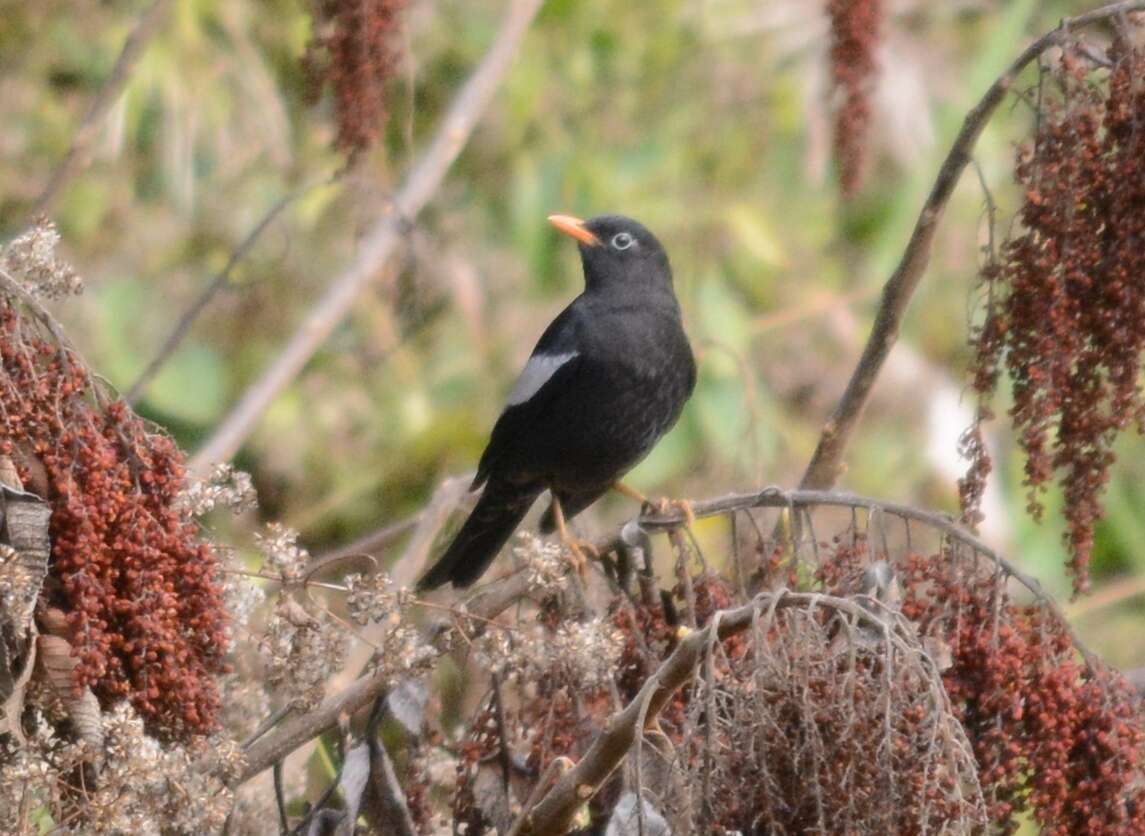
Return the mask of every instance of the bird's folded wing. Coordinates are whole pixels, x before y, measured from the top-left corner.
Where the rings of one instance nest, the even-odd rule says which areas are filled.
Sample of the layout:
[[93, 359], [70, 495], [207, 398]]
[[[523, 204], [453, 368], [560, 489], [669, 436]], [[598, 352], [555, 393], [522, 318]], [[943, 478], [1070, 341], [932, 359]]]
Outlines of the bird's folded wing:
[[582, 347], [579, 343], [579, 322], [581, 314], [578, 304], [574, 300], [550, 325], [542, 335], [509, 395], [504, 408], [481, 459], [473, 486], [477, 487], [485, 481], [493, 465], [522, 440], [520, 434], [539, 431], [538, 422], [542, 421], [553, 398], [574, 375], [583, 357]]
[[547, 383], [560, 368], [578, 356], [578, 351], [567, 351], [552, 354], [542, 353], [533, 353], [518, 378], [506, 401], [506, 407], [516, 406], [530, 400]]
[[509, 395], [506, 404], [506, 409], [523, 405], [538, 395], [541, 391], [564, 366], [566, 375], [574, 361], [580, 357], [586, 347], [580, 343], [581, 333], [582, 303], [579, 297], [557, 316], [541, 336]]

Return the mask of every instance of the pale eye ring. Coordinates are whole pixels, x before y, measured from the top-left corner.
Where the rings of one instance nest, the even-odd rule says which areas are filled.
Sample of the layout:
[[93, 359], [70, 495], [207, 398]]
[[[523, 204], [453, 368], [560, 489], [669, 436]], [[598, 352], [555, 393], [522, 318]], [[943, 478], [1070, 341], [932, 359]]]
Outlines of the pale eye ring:
[[610, 243], [613, 248], [619, 250], [625, 250], [632, 246], [635, 242], [634, 236], [626, 232], [617, 232], [612, 238]]

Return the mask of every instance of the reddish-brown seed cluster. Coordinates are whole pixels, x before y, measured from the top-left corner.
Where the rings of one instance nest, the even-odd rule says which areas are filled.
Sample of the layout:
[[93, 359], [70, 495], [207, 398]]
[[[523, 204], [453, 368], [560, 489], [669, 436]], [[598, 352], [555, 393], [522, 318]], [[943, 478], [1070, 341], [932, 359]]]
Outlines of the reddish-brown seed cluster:
[[313, 34], [302, 63], [315, 95], [326, 83], [333, 89], [337, 130], [335, 144], [338, 149], [351, 157], [371, 148], [378, 140], [386, 122], [385, 84], [398, 68], [401, 54], [397, 41], [406, 0], [312, 0]]
[[872, 113], [872, 93], [879, 69], [877, 54], [883, 18], [883, 0], [829, 0], [827, 8], [830, 19], [830, 67], [836, 102], [834, 122], [834, 150], [840, 174], [841, 189], [844, 198], [853, 197], [862, 185], [868, 166], [868, 136]]
[[[1030, 489], [1029, 508], [1036, 517], [1042, 512], [1039, 494], [1056, 475], [1062, 488], [1075, 593], [1086, 590], [1095, 524], [1102, 514], [1100, 499], [1114, 459], [1113, 443], [1120, 432], [1145, 418], [1139, 378], [1145, 328], [1145, 148], [1145, 51], [1117, 38], [1109, 53], [1113, 66], [1105, 94], [1094, 81], [1089, 63], [1067, 50], [1056, 75], [1061, 97], [1051, 95], [1056, 86], [1047, 80], [1034, 145], [1020, 150], [1015, 174], [1024, 191], [1020, 228], [981, 275], [989, 299], [986, 322], [971, 338], [975, 349], [974, 386], [983, 404], [983, 417], [989, 417], [989, 402], [1004, 367], [1014, 381], [1011, 418], [1026, 456], [1025, 480]], [[967, 517], [974, 519], [988, 465], [985, 448], [979, 443], [967, 449], [974, 457], [971, 471], [961, 485]]]
[[1046, 834], [1132, 834], [1145, 832], [1145, 784], [1142, 780], [1142, 747], [1145, 741], [1137, 697], [1123, 679], [1095, 665], [1089, 668], [1082, 662], [1063, 624], [1044, 606], [1017, 606], [1007, 599], [1003, 581], [995, 571], [971, 569], [948, 553], [926, 557], [910, 556], [901, 568], [905, 591], [902, 613], [918, 623], [920, 631], [949, 645], [954, 664], [944, 673], [944, 682], [973, 746], [992, 822], [1006, 833], [1018, 830], [1020, 813], [1029, 810]]
[[127, 697], [156, 733], [177, 738], [213, 730], [220, 703], [213, 675], [222, 671], [228, 640], [217, 557], [186, 513], [174, 505], [183, 482], [183, 456], [169, 437], [150, 433], [121, 400], [104, 404], [96, 384], [75, 355], [36, 335], [35, 327], [8, 304], [0, 302], [0, 453], [13, 457], [29, 487], [45, 493], [51, 504], [52, 566], [45, 601], [65, 611], [76, 656], [76, 686], [90, 686], [104, 702]]

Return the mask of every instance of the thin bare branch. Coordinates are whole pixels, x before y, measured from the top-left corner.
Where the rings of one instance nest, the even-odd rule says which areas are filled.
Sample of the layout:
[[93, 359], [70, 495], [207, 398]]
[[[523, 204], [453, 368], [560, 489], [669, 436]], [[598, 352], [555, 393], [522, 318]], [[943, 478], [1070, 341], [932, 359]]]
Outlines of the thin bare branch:
[[880, 304], [867, 344], [840, 401], [824, 426], [817, 447], [800, 483], [804, 489], [827, 489], [834, 485], [843, 471], [843, 455], [863, 413], [876, 379], [897, 338], [908, 304], [928, 265], [937, 226], [978, 139], [992, 115], [1024, 69], [1047, 50], [1063, 43], [1074, 29], [1094, 23], [1113, 19], [1125, 13], [1145, 9], [1145, 0], [1125, 0], [1063, 21], [1059, 27], [1039, 38], [1023, 51], [991, 86], [979, 102], [966, 116], [961, 129], [940, 169], [899, 263], [884, 287]]
[[[922, 523], [958, 541], [997, 564], [1008, 574], [1040, 598], [1049, 599], [1037, 580], [1026, 575], [982, 541], [961, 527], [948, 514], [920, 509], [909, 505], [875, 499], [845, 492], [818, 490], [786, 490], [772, 485], [757, 492], [731, 494], [718, 498], [693, 502], [691, 508], [695, 519], [725, 515], [754, 508], [805, 509], [820, 506], [830, 506], [871, 510]], [[633, 522], [649, 532], [674, 530], [683, 527], [688, 521], [683, 511], [672, 509], [667, 512], [638, 517]], [[614, 551], [621, 542], [619, 531], [594, 545], [602, 554]]]
[[212, 463], [228, 460], [234, 455], [278, 394], [293, 380], [350, 309], [354, 301], [389, 260], [403, 238], [403, 228], [414, 219], [433, 196], [489, 104], [543, 0], [512, 0], [500, 31], [487, 53], [456, 97], [428, 148], [360, 245], [357, 257], [336, 277], [274, 361], [252, 385], [203, 447], [189, 460], [190, 471], [203, 474]]
[[373, 557], [399, 540], [417, 527], [425, 512], [422, 510], [404, 519], [384, 525], [343, 546], [338, 547], [317, 556], [307, 567], [307, 574], [316, 574], [331, 565], [359, 556]]
[[279, 199], [234, 249], [224, 267], [216, 274], [179, 318], [173, 329], [155, 355], [123, 397], [134, 408], [145, 388], [149, 385], [182, 342], [195, 321], [213, 299], [228, 283], [235, 268], [245, 257], [265, 231], [291, 203], [316, 188], [331, 184], [340, 176], [340, 172], [318, 184], [312, 184], [291, 192]]
[[160, 30], [172, 5], [172, 0], [156, 0], [140, 18], [136, 26], [128, 36], [110, 74], [88, 109], [73, 138], [70, 146], [34, 203], [30, 218], [50, 212], [63, 189], [87, 164], [87, 153], [108, 113], [123, 91], [141, 55]]

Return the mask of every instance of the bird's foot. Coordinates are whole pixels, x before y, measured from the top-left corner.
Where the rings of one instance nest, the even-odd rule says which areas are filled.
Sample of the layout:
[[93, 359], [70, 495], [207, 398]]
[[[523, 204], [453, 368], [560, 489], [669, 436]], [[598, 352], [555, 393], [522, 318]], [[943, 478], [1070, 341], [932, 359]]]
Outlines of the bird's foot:
[[696, 519], [692, 502], [686, 499], [661, 498], [655, 502], [645, 502], [645, 508], [661, 515], [667, 515], [675, 512], [683, 515], [685, 527], [690, 528], [695, 524]]
[[684, 515], [686, 526], [691, 527], [695, 522], [695, 515], [690, 500], [663, 498], [654, 501], [649, 499], [638, 491], [618, 480], [611, 487], [618, 492], [640, 503], [642, 514], [655, 514], [666, 515], [675, 511]]
[[592, 558], [599, 559], [600, 555], [599, 551], [592, 542], [580, 539], [570, 534], [567, 530], [560, 537], [571, 565], [580, 577], [584, 579], [588, 562], [586, 554], [591, 554]]

